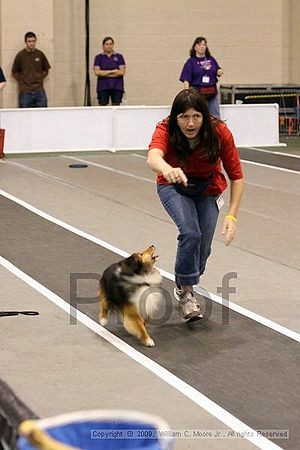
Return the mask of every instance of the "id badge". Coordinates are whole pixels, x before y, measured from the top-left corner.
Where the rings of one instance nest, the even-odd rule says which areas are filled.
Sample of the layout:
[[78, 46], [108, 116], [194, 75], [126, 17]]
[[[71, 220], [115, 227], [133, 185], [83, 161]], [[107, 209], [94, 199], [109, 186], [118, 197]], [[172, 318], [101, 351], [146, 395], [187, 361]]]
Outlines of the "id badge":
[[205, 74], [202, 78], [202, 82], [205, 83], [209, 83], [210, 81], [210, 77], [206, 75]]
[[216, 202], [219, 212], [222, 207], [223, 207], [224, 203], [224, 199], [223, 194], [220, 194], [218, 198], [217, 197]]

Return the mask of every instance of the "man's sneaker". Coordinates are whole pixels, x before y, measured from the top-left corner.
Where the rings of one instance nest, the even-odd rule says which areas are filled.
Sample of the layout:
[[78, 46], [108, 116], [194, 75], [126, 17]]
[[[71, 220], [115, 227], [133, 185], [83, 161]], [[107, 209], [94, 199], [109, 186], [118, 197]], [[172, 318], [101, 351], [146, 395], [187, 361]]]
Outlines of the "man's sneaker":
[[179, 302], [179, 307], [182, 317], [182, 321], [189, 322], [201, 319], [203, 318], [199, 304], [195, 298], [192, 292], [184, 292], [177, 287], [174, 287], [174, 295], [175, 299]]

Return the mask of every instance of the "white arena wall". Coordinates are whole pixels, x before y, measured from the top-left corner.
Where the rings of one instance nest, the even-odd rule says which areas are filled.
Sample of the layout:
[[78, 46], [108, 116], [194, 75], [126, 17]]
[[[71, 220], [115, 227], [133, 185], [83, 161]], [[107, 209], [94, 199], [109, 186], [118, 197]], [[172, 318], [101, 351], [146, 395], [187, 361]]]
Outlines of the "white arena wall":
[[[163, 118], [167, 116], [170, 110], [169, 106], [122, 106], [118, 107], [80, 107], [58, 108], [14, 109], [0, 109], [0, 127], [5, 130], [4, 154], [56, 152], [69, 151], [88, 151], [105, 150], [114, 151], [147, 149], [152, 134], [156, 124]], [[279, 139], [278, 110], [278, 104], [251, 105], [221, 105], [221, 116], [233, 133], [237, 147], [270, 146], [280, 146]]]

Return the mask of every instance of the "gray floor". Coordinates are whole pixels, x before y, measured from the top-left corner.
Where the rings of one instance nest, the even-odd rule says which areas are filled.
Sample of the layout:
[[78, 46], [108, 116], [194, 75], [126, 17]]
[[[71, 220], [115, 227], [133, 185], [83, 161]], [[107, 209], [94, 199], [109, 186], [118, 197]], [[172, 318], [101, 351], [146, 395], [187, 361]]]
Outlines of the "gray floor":
[[283, 147], [281, 152], [279, 154], [274, 152], [273, 153], [269, 152], [263, 152], [262, 149], [257, 149], [253, 148], [249, 149], [247, 148], [243, 148], [239, 149], [239, 153], [241, 158], [249, 161], [260, 162], [264, 164], [269, 164], [275, 167], [284, 168], [296, 171], [300, 171], [300, 158], [293, 155], [289, 155], [287, 150]]
[[[10, 384], [36, 413], [44, 417], [70, 410], [93, 408], [131, 408], [158, 414], [165, 418], [173, 429], [227, 429], [225, 425], [144, 368], [95, 336], [81, 325], [70, 326], [68, 316], [15, 277], [1, 268], [1, 309], [37, 309], [42, 313], [37, 317], [14, 317], [1, 319], [1, 352], [4, 362], [1, 377]], [[150, 356], [254, 428], [290, 428], [290, 440], [275, 442], [283, 448], [298, 448], [299, 436], [294, 424], [299, 418], [299, 389], [297, 379], [299, 352], [296, 342], [231, 313], [229, 326], [222, 325], [217, 308], [215, 314], [203, 326], [188, 330], [174, 320], [151, 331], [157, 343]], [[145, 166], [145, 160], [137, 155], [82, 155], [81, 157], [102, 166], [91, 165], [85, 170], [68, 169], [69, 160], [62, 157], [12, 158], [0, 163], [0, 188], [40, 209], [129, 253], [155, 242], [161, 257], [158, 266], [172, 273], [176, 239], [176, 231], [156, 198], [154, 178]], [[237, 272], [237, 279], [231, 282], [237, 289], [230, 300], [299, 333], [300, 328], [299, 309], [299, 235], [300, 217], [299, 208], [300, 182], [299, 174], [245, 163], [246, 193], [239, 217], [238, 237], [230, 247], [225, 247], [218, 229], [208, 269], [200, 284], [215, 294], [226, 273]], [[116, 256], [100, 249], [96, 245], [65, 233], [62, 239], [61, 231], [1, 197], [1, 217], [4, 212], [1, 254], [19, 267], [26, 268], [50, 289], [65, 298], [68, 293], [70, 272], [81, 271], [100, 273]], [[244, 440], [180, 440], [176, 442], [175, 449], [204, 448], [249, 448], [253, 445]], [[144, 351], [117, 326], [113, 331], [139, 350]], [[95, 319], [96, 307], [94, 303], [84, 311]], [[58, 385], [59, 391], [58, 401], [52, 401]], [[119, 381], [130, 383], [125, 392]], [[104, 377], [106, 390], [100, 388]]]

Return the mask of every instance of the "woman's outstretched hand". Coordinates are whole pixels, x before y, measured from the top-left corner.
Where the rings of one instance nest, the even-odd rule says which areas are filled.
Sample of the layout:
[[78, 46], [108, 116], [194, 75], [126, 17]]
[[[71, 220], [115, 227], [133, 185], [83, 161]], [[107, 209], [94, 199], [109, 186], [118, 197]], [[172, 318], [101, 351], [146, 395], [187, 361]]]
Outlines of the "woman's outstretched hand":
[[188, 181], [186, 176], [180, 167], [174, 167], [176, 168], [171, 168], [163, 172], [163, 175], [166, 180], [167, 181], [171, 183], [177, 183], [182, 184], [185, 186], [187, 186], [187, 181]]

